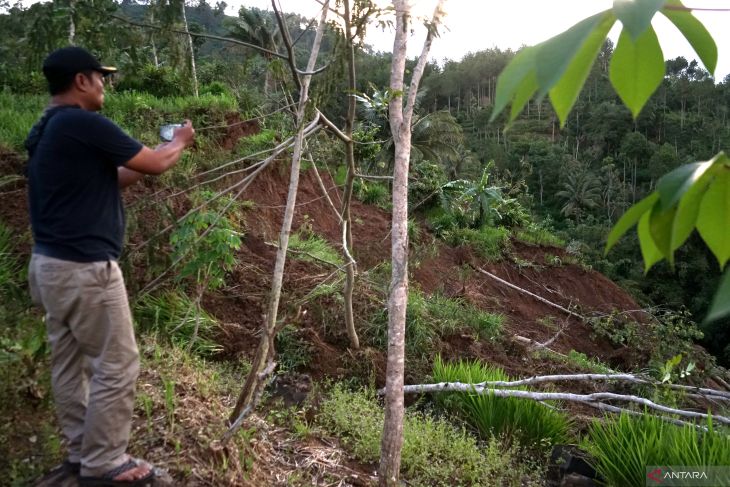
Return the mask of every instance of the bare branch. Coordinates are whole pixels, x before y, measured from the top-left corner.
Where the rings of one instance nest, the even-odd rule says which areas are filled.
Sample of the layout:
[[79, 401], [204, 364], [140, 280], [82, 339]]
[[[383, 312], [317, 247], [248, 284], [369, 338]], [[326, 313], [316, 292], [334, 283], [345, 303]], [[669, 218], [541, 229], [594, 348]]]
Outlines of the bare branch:
[[320, 116], [321, 122], [328, 128], [333, 131], [333, 132], [342, 142], [349, 143], [352, 139], [344, 133], [331, 121], [324, 115], [321, 111], [317, 110]]
[[508, 282], [483, 269], [474, 267], [474, 269], [483, 274], [515, 290], [532, 297], [548, 305], [583, 321], [587, 319], [581, 315], [563, 307], [533, 293]]
[[[492, 394], [497, 397], [514, 397], [539, 401], [546, 401], [550, 400], [567, 401], [586, 403], [592, 403], [610, 400], [629, 402], [642, 405], [649, 408], [666, 413], [692, 418], [705, 419], [711, 418], [709, 414], [683, 410], [662, 405], [645, 398], [632, 395], [626, 395], [608, 392], [602, 392], [587, 394], [541, 392], [507, 389], [495, 389], [473, 384], [455, 382], [447, 383], [412, 385], [404, 387], [404, 394], [446, 392], [456, 392], [485, 394]], [[711, 420], [730, 425], [730, 418], [718, 415], [713, 415]], [[385, 394], [382, 389], [379, 394]]]
[[133, 21], [124, 17], [113, 14], [109, 14], [110, 17], [134, 26], [159, 30], [168, 30], [172, 32], [203, 38], [212, 39], [239, 45], [260, 51], [266, 54], [286, 60], [288, 60], [288, 57], [277, 52], [269, 50], [257, 45], [231, 38], [202, 33], [191, 32], [183, 29], [169, 28], [157, 25]]
[[445, 0], [439, 0], [435, 8], [431, 21], [427, 27], [428, 29], [427, 36], [417, 63], [413, 71], [409, 90], [407, 103], [405, 109], [404, 117], [410, 125], [410, 123], [415, 103], [419, 84], [425, 68], [433, 39], [437, 34], [436, 28], [445, 14], [443, 6]]

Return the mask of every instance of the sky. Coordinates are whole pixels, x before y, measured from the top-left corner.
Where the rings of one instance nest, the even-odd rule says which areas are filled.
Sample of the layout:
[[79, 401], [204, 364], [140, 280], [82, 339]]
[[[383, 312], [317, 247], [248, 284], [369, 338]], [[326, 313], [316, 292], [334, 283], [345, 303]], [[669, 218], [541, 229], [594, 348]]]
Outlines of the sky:
[[[465, 54], [494, 47], [516, 49], [523, 45], [533, 45], [562, 32], [586, 17], [611, 7], [613, 0], [446, 0], [446, 29], [434, 42], [431, 52], [431, 58], [441, 62], [445, 59], [460, 60]], [[696, 11], [695, 16], [702, 21], [716, 41], [719, 55], [715, 78], [719, 82], [730, 72], [730, 12], [710, 12]], [[673, 25], [660, 14], [653, 21], [666, 59], [682, 56], [688, 59], [698, 59], [692, 48]], [[299, 13], [308, 17], [318, 17], [320, 6], [315, 0], [279, 0], [284, 11]], [[366, 42], [381, 51], [392, 51], [393, 31], [383, 31], [373, 26], [369, 30]], [[236, 15], [241, 5], [271, 10], [270, 0], [228, 0], [228, 15]], [[730, 0], [683, 0], [684, 5], [695, 8], [730, 9]], [[436, 3], [436, 0], [413, 0], [413, 11], [416, 16], [429, 17]], [[425, 29], [417, 29], [409, 44], [409, 56], [418, 56], [425, 33]], [[609, 36], [616, 42], [621, 27], [618, 22]], [[390, 2], [377, 0], [378, 5], [387, 6]]]

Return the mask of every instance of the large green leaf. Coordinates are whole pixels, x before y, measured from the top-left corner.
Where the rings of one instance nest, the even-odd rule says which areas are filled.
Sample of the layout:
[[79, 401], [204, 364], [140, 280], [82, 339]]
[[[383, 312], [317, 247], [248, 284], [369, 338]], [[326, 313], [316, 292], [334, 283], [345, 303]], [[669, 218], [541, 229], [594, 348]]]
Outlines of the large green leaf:
[[[694, 230], [701, 202], [712, 175], [708, 172], [704, 172], [706, 173], [690, 187], [680, 201], [677, 207], [677, 211], [672, 226], [671, 244], [670, 249], [672, 253], [684, 243]], [[673, 253], [670, 259], [670, 263], [673, 264]]]
[[621, 100], [631, 111], [634, 118], [638, 116], [641, 110], [663, 79], [665, 67], [662, 51], [653, 28], [649, 27], [634, 42], [626, 30], [622, 31], [611, 61], [609, 73], [610, 80]]
[[606, 254], [626, 232], [646, 213], [650, 211], [659, 198], [658, 192], [654, 192], [649, 195], [631, 207], [619, 220], [609, 233], [605, 250]]
[[495, 104], [490, 119], [491, 122], [497, 117], [510, 101], [528, 76], [534, 71], [535, 56], [537, 51], [536, 46], [524, 48], [518, 52], [498, 77], [495, 95]]
[[632, 40], [635, 41], [649, 28], [653, 17], [665, 4], [667, 0], [614, 0], [613, 7], [613, 11], [615, 15], [622, 23], [625, 29], [630, 35]]
[[510, 117], [510, 122], [515, 120], [525, 105], [536, 91], [538, 87], [534, 70], [533, 70], [525, 77], [515, 93], [512, 103]]
[[730, 266], [725, 272], [714, 298], [709, 312], [704, 322], [709, 322], [727, 315], [730, 314]]
[[650, 213], [646, 211], [640, 219], [637, 228], [642, 256], [645, 264], [645, 273], [647, 273], [654, 264], [662, 260], [663, 255], [654, 242], [650, 230]]
[[722, 269], [730, 258], [730, 171], [725, 170], [720, 173], [709, 186], [702, 200], [699, 214], [697, 218], [697, 229], [703, 239], [718, 260]]
[[653, 240], [656, 246], [664, 257], [668, 259], [673, 266], [673, 253], [671, 249], [672, 230], [677, 210], [676, 208], [671, 208], [667, 210], [662, 210], [660, 205], [655, 205], [650, 213], [649, 224], [650, 232]]
[[[592, 65], [599, 52], [608, 33], [615, 22], [615, 17], [610, 10], [594, 16], [600, 18], [585, 39], [561, 78], [549, 92], [552, 104], [561, 122], [561, 128], [565, 123], [569, 113], [578, 97], [583, 85], [589, 74]], [[545, 51], [543, 47], [540, 52], [541, 57]], [[540, 60], [538, 60], [537, 69], [540, 70]]]
[[684, 6], [680, 0], [668, 0], [665, 7], [662, 9], [662, 14], [668, 18], [684, 36], [691, 45], [703, 63], [706, 69], [712, 74], [714, 74], [717, 62], [718, 55], [717, 46], [714, 40], [703, 24], [696, 18], [692, 15], [691, 11], [676, 10], [665, 8], [669, 6], [684, 8]]
[[660, 203], [663, 210], [668, 209], [676, 205], [679, 201], [690, 188], [696, 182], [710, 169], [718, 162], [719, 154], [709, 161], [692, 163], [681, 166], [660, 178], [657, 183], [657, 190], [660, 195]]
[[[563, 75], [575, 57], [582, 49], [586, 41], [607, 16], [612, 16], [608, 10], [592, 16], [576, 24], [566, 31], [540, 44], [535, 63], [538, 84], [541, 97], [547, 93], [558, 81]], [[605, 33], [601, 41], [605, 38]]]

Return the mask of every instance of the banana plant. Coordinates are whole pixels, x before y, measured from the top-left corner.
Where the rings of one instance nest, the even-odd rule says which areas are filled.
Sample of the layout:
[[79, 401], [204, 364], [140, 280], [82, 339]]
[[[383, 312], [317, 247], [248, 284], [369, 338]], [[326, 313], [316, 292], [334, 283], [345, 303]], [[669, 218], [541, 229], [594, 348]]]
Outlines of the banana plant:
[[[705, 27], [680, 0], [614, 0], [612, 7], [583, 20], [564, 32], [535, 46], [522, 49], [504, 69], [497, 82], [493, 120], [511, 103], [508, 124], [519, 115], [529, 99], [548, 97], [560, 121], [564, 125], [606, 37], [616, 22], [621, 21], [622, 29], [609, 66], [610, 81], [618, 96], [636, 118], [646, 103], [659, 86], [665, 74], [664, 58], [659, 40], [651, 24], [655, 15], [660, 14], [667, 18], [689, 42], [708, 71], [714, 73], [717, 62], [717, 45]], [[659, 180], [655, 191], [629, 209], [615, 225], [608, 236], [606, 252], [631, 228], [636, 225], [646, 273], [655, 264], [664, 259], [674, 266], [674, 253], [696, 229], [716, 258], [721, 270], [726, 268], [730, 255], [730, 158], [721, 151], [710, 160], [688, 164], [671, 171]], [[726, 269], [706, 319], [710, 321], [730, 314], [730, 270]]]

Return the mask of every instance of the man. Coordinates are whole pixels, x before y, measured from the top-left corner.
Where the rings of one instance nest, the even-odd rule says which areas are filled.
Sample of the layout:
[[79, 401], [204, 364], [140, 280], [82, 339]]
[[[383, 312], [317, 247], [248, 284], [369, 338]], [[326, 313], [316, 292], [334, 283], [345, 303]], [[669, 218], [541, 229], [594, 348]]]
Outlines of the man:
[[104, 103], [104, 78], [117, 69], [103, 66], [86, 50], [75, 46], [53, 51], [44, 61], [43, 72], [48, 81], [51, 100], [46, 110], [25, 141], [28, 152], [29, 201], [34, 244], [29, 270], [30, 289], [34, 301], [46, 310], [46, 326], [51, 349], [53, 393], [59, 422], [68, 441], [69, 456], [63, 468], [70, 473], [79, 474], [79, 484], [91, 486], [127, 486], [150, 485], [155, 472], [150, 465], [125, 454], [130, 432], [139, 359], [124, 282], [118, 264], [124, 233], [124, 214], [119, 190], [136, 182], [146, 174], [161, 174], [175, 165], [185, 149], [193, 143], [194, 131], [189, 121], [175, 132], [172, 142], [151, 149], [131, 138], [112, 122], [98, 113]]

